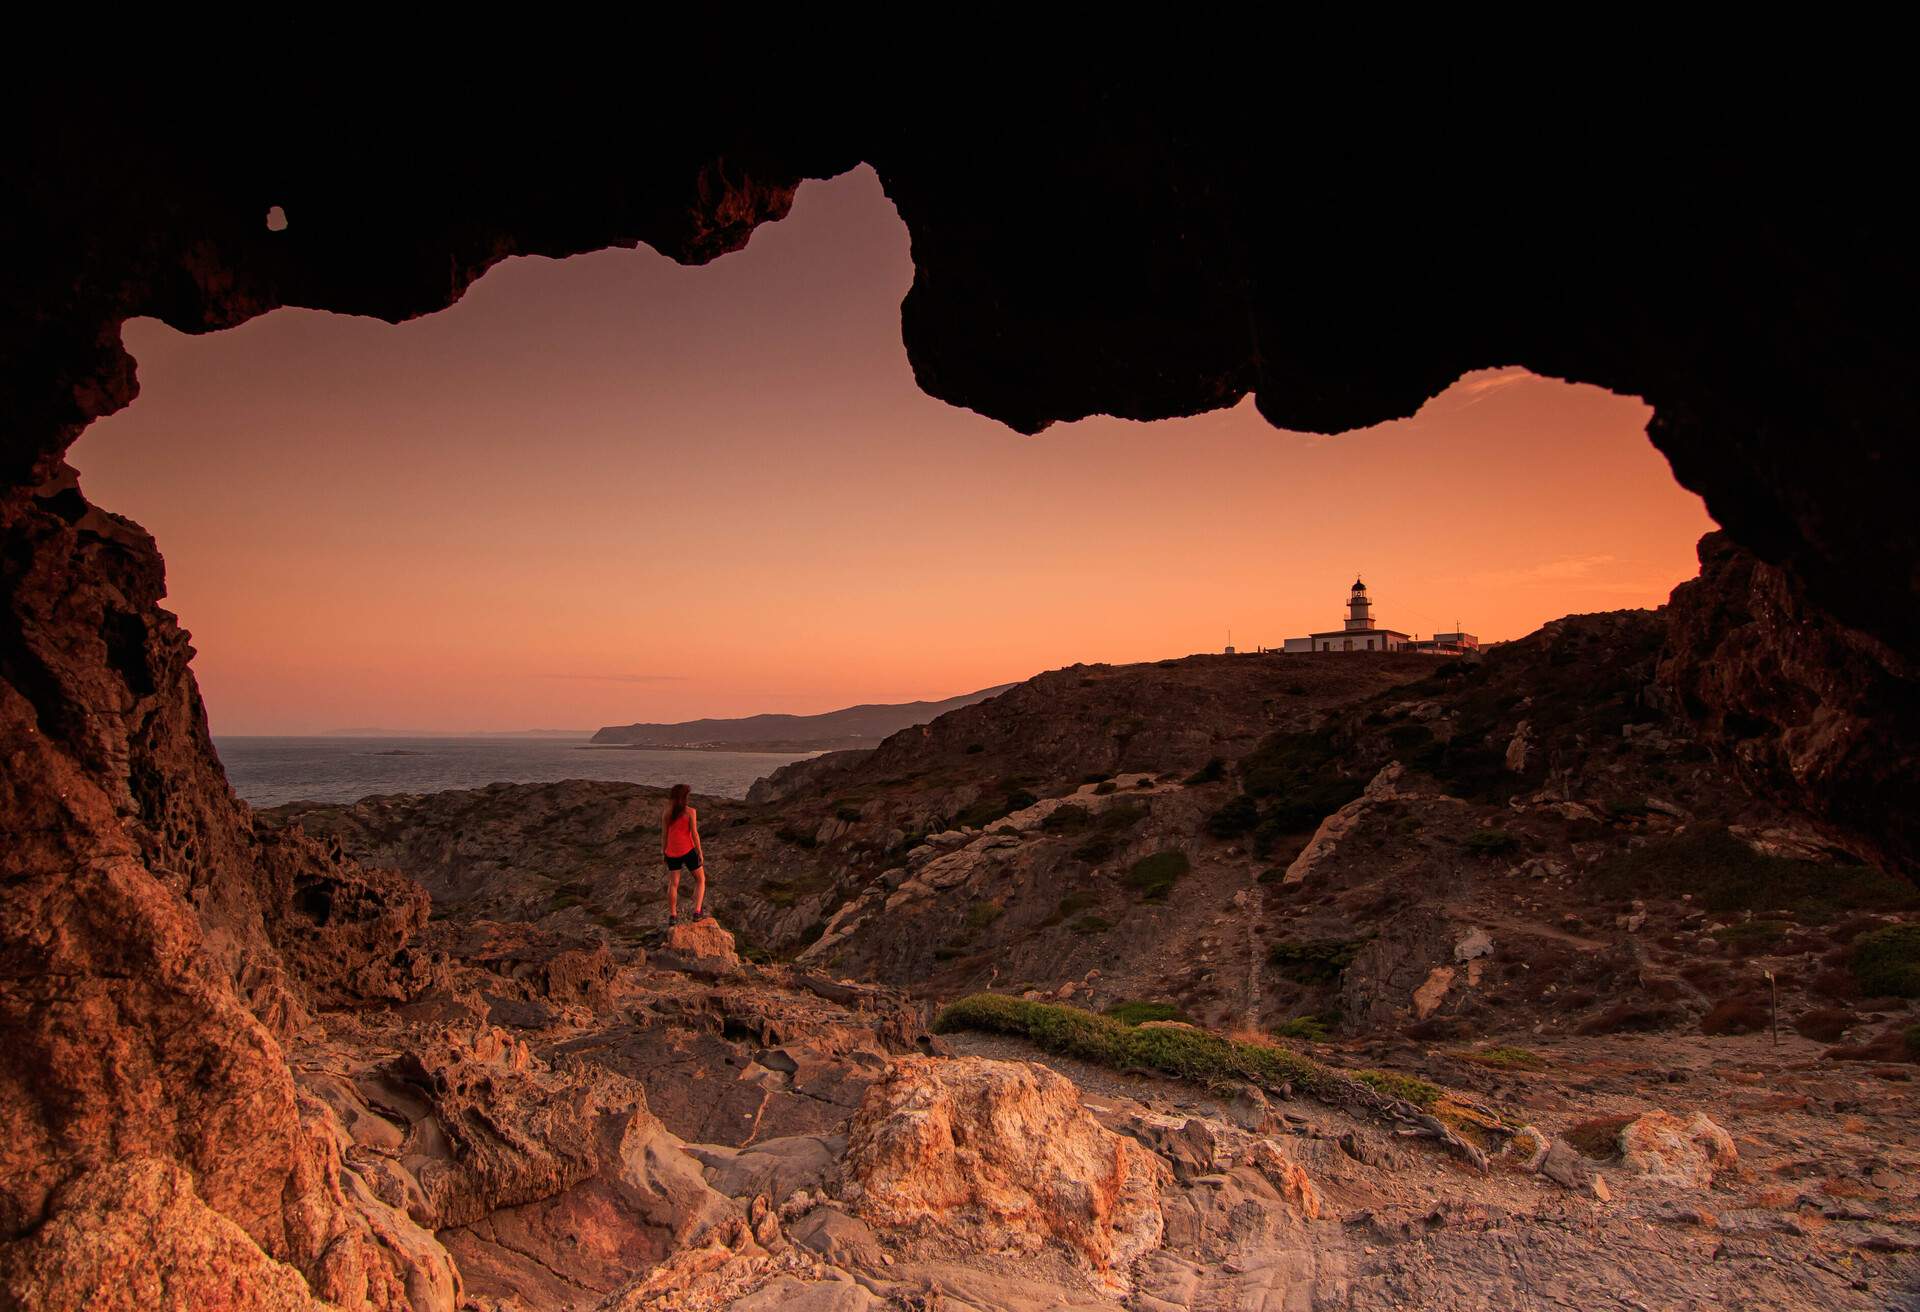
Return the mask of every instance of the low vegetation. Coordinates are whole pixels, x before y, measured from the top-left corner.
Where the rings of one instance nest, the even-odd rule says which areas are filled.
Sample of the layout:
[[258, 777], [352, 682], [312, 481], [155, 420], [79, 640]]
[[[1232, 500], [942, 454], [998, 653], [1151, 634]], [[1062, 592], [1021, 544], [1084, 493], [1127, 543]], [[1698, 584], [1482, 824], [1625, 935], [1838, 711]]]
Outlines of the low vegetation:
[[1183, 782], [1189, 786], [1201, 785], [1216, 782], [1224, 777], [1226, 767], [1223, 759], [1217, 756], [1208, 760], [1204, 766], [1193, 774], [1186, 777]]
[[983, 829], [1012, 813], [1033, 805], [1038, 799], [1024, 788], [1013, 787], [1002, 793], [991, 794], [963, 809], [953, 818], [953, 827]]
[[1107, 1008], [1104, 1014], [1125, 1024], [1134, 1025], [1151, 1021], [1183, 1021], [1187, 1019], [1175, 1004], [1163, 1002], [1131, 1001], [1116, 1004]]
[[1920, 890], [1907, 880], [1864, 864], [1824, 863], [1771, 856], [1754, 851], [1723, 826], [1702, 825], [1615, 854], [1594, 866], [1590, 885], [1600, 897], [1614, 898], [1691, 896], [1698, 905], [1711, 912], [1728, 913], [1751, 909], [1792, 912], [1804, 918], [1816, 918], [1850, 910], [1893, 910], [1920, 907]]
[[1729, 948], [1735, 955], [1746, 956], [1762, 954], [1785, 938], [1792, 928], [1790, 924], [1774, 921], [1750, 921], [1737, 924], [1724, 926], [1710, 932], [1712, 937]]
[[1468, 850], [1477, 854], [1492, 856], [1511, 852], [1520, 845], [1516, 836], [1501, 828], [1482, 828], [1474, 831], [1463, 840], [1463, 846]]
[[1870, 996], [1920, 997], [1920, 922], [1890, 926], [1862, 935], [1855, 940], [1848, 955], [1848, 963], [1863, 993]]
[[1168, 849], [1142, 858], [1131, 865], [1122, 877], [1122, 882], [1146, 901], [1164, 901], [1178, 879], [1190, 872], [1191, 864], [1185, 853], [1177, 849]]
[[977, 1030], [1025, 1037], [1046, 1050], [1120, 1070], [1147, 1069], [1217, 1089], [1249, 1082], [1268, 1089], [1289, 1088], [1338, 1102], [1339, 1087], [1356, 1083], [1426, 1109], [1438, 1102], [1443, 1091], [1427, 1082], [1387, 1072], [1339, 1072], [1283, 1047], [1262, 1043], [1231, 1040], [1203, 1029], [1142, 1027], [1118, 1019], [1058, 1004], [1032, 1002], [997, 994], [974, 994], [945, 1007], [935, 1019], [935, 1032]]
[[1241, 795], [1232, 799], [1210, 815], [1206, 822], [1207, 832], [1216, 838], [1229, 839], [1250, 832], [1259, 825], [1260, 815], [1258, 806], [1251, 798]]
[[1093, 814], [1086, 806], [1075, 803], [1068, 803], [1055, 808], [1042, 819], [1041, 828], [1045, 833], [1056, 834], [1077, 832], [1088, 828], [1093, 822]]
[[969, 905], [964, 920], [965, 927], [969, 934], [976, 933], [990, 926], [998, 920], [1003, 913], [1003, 908], [995, 903], [984, 900], [976, 900]]
[[1088, 890], [1076, 890], [1065, 895], [1060, 899], [1055, 909], [1044, 923], [1049, 925], [1057, 924], [1098, 905], [1100, 900], [1097, 894]]
[[1326, 733], [1280, 732], [1269, 736], [1239, 763], [1243, 794], [1259, 806], [1259, 820], [1252, 828], [1255, 852], [1265, 856], [1287, 838], [1312, 832], [1324, 818], [1360, 795], [1365, 781], [1339, 774], [1335, 744]]
[[1545, 1059], [1531, 1050], [1516, 1046], [1500, 1046], [1485, 1049], [1462, 1051], [1453, 1054], [1460, 1060], [1497, 1070], [1540, 1070], [1546, 1066]]
[[1335, 1021], [1319, 1015], [1306, 1015], [1292, 1018], [1274, 1027], [1271, 1032], [1277, 1037], [1293, 1039], [1316, 1043], [1325, 1042], [1330, 1036]]
[[1269, 952], [1268, 963], [1284, 977], [1297, 983], [1315, 985], [1336, 983], [1366, 940], [1310, 940], [1276, 944]]
[[822, 871], [811, 871], [786, 880], [768, 880], [761, 883], [759, 890], [763, 898], [771, 905], [782, 908], [790, 907], [807, 897], [826, 892], [832, 888], [834, 881], [829, 873]]

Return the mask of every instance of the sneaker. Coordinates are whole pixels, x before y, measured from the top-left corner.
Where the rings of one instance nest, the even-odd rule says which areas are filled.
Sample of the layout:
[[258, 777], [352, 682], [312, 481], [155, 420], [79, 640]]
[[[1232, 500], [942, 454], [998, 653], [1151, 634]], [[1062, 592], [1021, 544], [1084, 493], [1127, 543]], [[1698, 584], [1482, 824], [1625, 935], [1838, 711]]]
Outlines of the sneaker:
[[696, 921], [709, 921], [713, 919], [712, 914], [704, 910], [696, 911], [695, 918]]
[[669, 927], [677, 926], [678, 922], [678, 918], [676, 914], [670, 914], [667, 923]]

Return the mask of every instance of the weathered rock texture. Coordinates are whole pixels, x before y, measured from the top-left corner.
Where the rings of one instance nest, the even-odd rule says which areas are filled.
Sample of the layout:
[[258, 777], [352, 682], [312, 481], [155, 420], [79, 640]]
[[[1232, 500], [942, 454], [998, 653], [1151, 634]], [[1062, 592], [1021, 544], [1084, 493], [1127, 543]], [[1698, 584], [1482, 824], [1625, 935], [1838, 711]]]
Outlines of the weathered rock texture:
[[1868, 632], [1823, 615], [1809, 602], [1805, 583], [1737, 546], [1727, 534], [1715, 533], [1700, 542], [1701, 576], [1675, 590], [1670, 606], [1669, 648], [1660, 676], [1677, 709], [1691, 719], [1752, 787], [1813, 818], [1838, 837], [1910, 872], [1920, 872], [1920, 816], [1911, 801], [1920, 791], [1920, 666]]
[[403, 949], [408, 935], [426, 920], [426, 900], [408, 880], [331, 859], [311, 844], [257, 839], [250, 814], [225, 787], [190, 671], [187, 638], [157, 603], [164, 590], [159, 555], [139, 527], [86, 505], [65, 471], [34, 495], [0, 498], [5, 608], [0, 611], [0, 721], [6, 759], [0, 801], [10, 836], [0, 856], [0, 1041], [11, 1056], [0, 1073], [0, 1239], [17, 1239], [61, 1213], [56, 1191], [85, 1171], [143, 1157], [188, 1168], [199, 1203], [241, 1227], [268, 1256], [305, 1272], [316, 1293], [335, 1301], [387, 1307], [401, 1302], [408, 1259], [383, 1242], [337, 1185], [335, 1165], [303, 1122], [282, 1051], [313, 1005], [370, 990], [398, 997], [418, 963]]
[[1111, 1272], [1158, 1245], [1165, 1228], [1156, 1192], [1171, 1178], [1165, 1164], [1134, 1141], [1107, 1130], [1085, 1112], [1074, 1084], [1042, 1066], [970, 1058], [945, 1060], [911, 1057], [899, 1060], [869, 1092], [850, 1130], [846, 1171], [864, 1218], [883, 1225], [914, 1227], [943, 1234], [970, 1249], [1063, 1245], [1095, 1271]]
[[[1316, 79], [1214, 67], [1154, 79], [1160, 96], [1052, 78], [1048, 95], [991, 101], [921, 70], [812, 78], [810, 86], [857, 85], [866, 110], [739, 69], [718, 96], [708, 61], [691, 57], [606, 97], [471, 103], [438, 87], [359, 100], [277, 70], [272, 84], [101, 88], [66, 79], [37, 101], [9, 161], [1, 243], [18, 255], [0, 291], [0, 813], [0, 1045], [0, 1243], [83, 1217], [94, 1194], [60, 1191], [94, 1169], [143, 1157], [190, 1171], [198, 1199], [336, 1303], [397, 1303], [411, 1258], [380, 1237], [303, 1124], [282, 1051], [317, 1006], [359, 994], [402, 999], [433, 972], [404, 945], [425, 910], [417, 892], [297, 843], [261, 841], [221, 779], [152, 542], [135, 525], [87, 505], [59, 460], [84, 425], [131, 402], [136, 381], [118, 329], [142, 313], [191, 332], [232, 326], [284, 304], [403, 319], [447, 306], [497, 260], [645, 242], [686, 263], [714, 259], [787, 211], [799, 180], [873, 162], [912, 233], [916, 272], [902, 327], [920, 385], [1025, 430], [1096, 411], [1146, 419], [1228, 405], [1250, 392], [1276, 424], [1333, 431], [1410, 413], [1465, 369], [1505, 363], [1642, 396], [1656, 408], [1650, 436], [1735, 539], [1776, 570], [1807, 625], [1856, 628], [1894, 655], [1877, 663], [1907, 707], [1920, 639], [1913, 481], [1900, 457], [1917, 425], [1910, 209], [1873, 124], [1904, 121], [1850, 94], [1845, 124], [1821, 123], [1817, 97], [1743, 139], [1704, 132], [1667, 98], [1642, 115], [1555, 65], [1551, 89], [1490, 80], [1487, 100], [1375, 68], [1375, 106], [1408, 110], [1389, 134], [1329, 130]], [[1869, 733], [1844, 743], [1756, 749], [1761, 774], [1810, 758], [1827, 764], [1793, 779], [1810, 808], [1911, 852], [1910, 837], [1839, 795], [1852, 780], [1899, 780]], [[1733, 685], [1690, 702], [1740, 742], [1769, 739], [1734, 713], [1754, 698]], [[1797, 664], [1797, 637], [1755, 622], [1750, 664]], [[1504, 168], [1463, 172], [1459, 149], [1498, 126]]]
[[1730, 1134], [1706, 1115], [1697, 1112], [1686, 1118], [1659, 1111], [1642, 1114], [1621, 1129], [1619, 1142], [1624, 1168], [1662, 1183], [1703, 1190], [1712, 1186], [1716, 1174], [1732, 1170], [1738, 1163], [1739, 1153]]

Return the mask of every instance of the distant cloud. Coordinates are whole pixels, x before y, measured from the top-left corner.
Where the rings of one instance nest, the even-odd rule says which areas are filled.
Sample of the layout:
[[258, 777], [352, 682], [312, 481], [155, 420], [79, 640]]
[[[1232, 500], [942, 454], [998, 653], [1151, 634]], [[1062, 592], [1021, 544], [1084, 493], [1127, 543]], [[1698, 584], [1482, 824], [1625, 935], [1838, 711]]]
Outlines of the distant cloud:
[[1556, 558], [1526, 566], [1477, 572], [1449, 582], [1477, 588], [1490, 589], [1551, 585], [1576, 585], [1579, 591], [1636, 595], [1671, 584], [1674, 580], [1651, 579], [1644, 574], [1645, 561], [1623, 560], [1610, 553]]
[[1453, 385], [1451, 390], [1462, 395], [1460, 408], [1475, 405], [1489, 396], [1513, 384], [1533, 379], [1535, 375], [1523, 368], [1513, 367], [1466, 376]]
[[609, 673], [605, 674], [583, 673], [544, 673], [537, 677], [553, 679], [626, 683], [636, 684], [687, 681], [688, 676], [661, 674], [633, 673]]
[[1468, 577], [1467, 582], [1493, 586], [1508, 586], [1532, 583], [1583, 580], [1602, 567], [1615, 563], [1617, 558], [1611, 554], [1594, 554], [1543, 561], [1530, 566], [1479, 572]]

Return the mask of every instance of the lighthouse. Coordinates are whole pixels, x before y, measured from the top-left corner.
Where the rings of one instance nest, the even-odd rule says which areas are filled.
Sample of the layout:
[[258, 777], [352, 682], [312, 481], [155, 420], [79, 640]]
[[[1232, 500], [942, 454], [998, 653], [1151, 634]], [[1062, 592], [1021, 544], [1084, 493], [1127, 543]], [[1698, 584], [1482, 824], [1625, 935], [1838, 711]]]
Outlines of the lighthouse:
[[1282, 650], [1288, 652], [1385, 652], [1402, 650], [1412, 642], [1411, 636], [1400, 631], [1376, 627], [1371, 598], [1362, 579], [1356, 578], [1347, 596], [1345, 616], [1342, 629], [1314, 633], [1306, 637], [1286, 639]]
[[1344, 627], [1346, 632], [1363, 631], [1372, 631], [1375, 625], [1371, 613], [1371, 604], [1363, 581], [1356, 578], [1349, 595], [1347, 616]]

